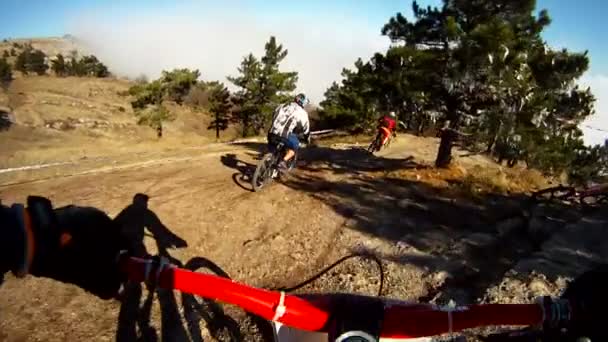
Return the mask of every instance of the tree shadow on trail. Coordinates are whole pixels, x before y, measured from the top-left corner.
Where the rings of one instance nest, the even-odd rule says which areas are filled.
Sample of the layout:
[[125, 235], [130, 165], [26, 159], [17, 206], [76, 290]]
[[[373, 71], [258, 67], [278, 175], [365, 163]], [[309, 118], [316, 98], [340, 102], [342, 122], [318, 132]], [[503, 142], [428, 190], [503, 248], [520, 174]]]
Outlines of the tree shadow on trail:
[[[477, 195], [476, 199], [442, 188], [437, 188], [425, 183], [390, 177], [365, 175], [330, 181], [322, 175], [314, 173], [298, 173], [285, 183], [290, 188], [309, 193], [313, 197], [330, 206], [334, 211], [347, 219], [347, 227], [390, 242], [387, 246], [379, 250], [362, 247], [366, 251], [396, 263], [415, 265], [431, 274], [446, 272], [450, 277], [438, 288], [430, 289], [428, 294], [418, 300], [425, 301], [436, 299], [439, 293], [456, 298], [458, 302], [473, 302], [484, 295], [487, 289], [500, 283], [508, 271], [520, 267], [520, 261], [537, 257], [546, 260], [554, 258], [565, 259], [558, 254], [574, 254], [581, 249], [596, 256], [578, 260], [577, 265], [593, 266], [592, 260], [606, 254], [600, 246], [606, 247], [607, 239], [598, 246], [568, 243], [566, 239], [550, 240], [558, 245], [542, 251], [531, 239], [528, 220], [530, 200], [526, 195], [510, 196], [493, 194]], [[538, 261], [529, 269], [552, 276], [555, 271], [542, 266], [551, 264]], [[575, 276], [580, 267], [560, 267], [558, 274]], [[554, 234], [560, 232], [557, 228], [542, 240], [549, 241]], [[361, 247], [354, 251], [362, 252]]]
[[[364, 149], [359, 147], [353, 147], [346, 149], [337, 149], [329, 147], [318, 146], [302, 147], [298, 152], [298, 162], [297, 169], [315, 172], [330, 171], [337, 174], [356, 174], [364, 172], [383, 171], [392, 171], [401, 169], [422, 168], [426, 168], [426, 166], [416, 163], [411, 156], [404, 158], [387, 158], [371, 154]], [[250, 164], [237, 159], [235, 154], [228, 154], [221, 157], [221, 161], [225, 166], [239, 170], [243, 174], [252, 174], [255, 169], [256, 165]], [[267, 144], [251, 142], [243, 142], [235, 145], [241, 146], [258, 153], [258, 155], [262, 155], [267, 152]], [[310, 168], [311, 163], [316, 165]]]
[[[213, 301], [199, 298], [189, 294], [181, 293], [181, 304], [177, 299], [173, 290], [148, 288], [147, 294], [142, 303], [143, 291], [142, 283], [127, 283], [122, 296], [116, 336], [116, 341], [158, 341], [159, 337], [155, 328], [150, 323], [153, 303], [155, 294], [160, 303], [161, 332], [160, 341], [191, 341], [198, 342], [204, 340], [200, 325], [202, 321], [211, 335], [214, 339], [239, 341], [243, 338], [238, 325], [232, 318], [225, 314], [221, 306]], [[184, 265], [169, 254], [168, 249], [187, 247], [187, 243], [167, 228], [153, 211], [148, 208], [148, 196], [144, 194], [136, 194], [133, 199], [133, 203], [128, 206], [113, 219], [121, 228], [124, 236], [128, 239], [132, 255], [143, 257], [149, 255], [143, 242], [145, 235], [152, 236], [156, 243], [159, 255], [168, 259], [171, 263], [194, 271], [198, 271], [203, 268], [223, 277], [229, 277], [221, 268], [209, 260], [202, 258], [194, 258]], [[183, 321], [179, 307], [180, 303], [183, 309]], [[182, 323], [185, 319], [186, 326]], [[145, 230], [149, 231], [148, 235]]]
[[[327, 171], [337, 174], [344, 174], [359, 175], [365, 172], [382, 171], [389, 171], [414, 168], [421, 169], [426, 167], [415, 162], [411, 156], [403, 159], [387, 158], [374, 155], [361, 148], [337, 149], [328, 147], [312, 146], [303, 148], [298, 151], [298, 159], [296, 170], [303, 170], [309, 172], [322, 172]], [[246, 162], [237, 158], [236, 154], [230, 153], [221, 157], [222, 164], [238, 171], [232, 177], [234, 182], [242, 188], [249, 191], [254, 191], [250, 183], [257, 165]], [[267, 144], [251, 142], [245, 142], [236, 144], [256, 152], [257, 158], [253, 159], [260, 159], [268, 150]]]
[[[555, 281], [559, 276], [574, 277], [608, 257], [608, 235], [602, 233], [602, 223], [585, 223], [577, 209], [566, 205], [554, 203], [550, 212], [544, 212], [525, 194], [504, 194], [480, 193], [463, 184], [452, 182], [448, 187], [437, 187], [427, 183], [390, 176], [388, 172], [407, 169], [429, 173], [430, 167], [416, 163], [411, 157], [400, 159], [372, 155], [360, 148], [338, 149], [323, 147], [311, 147], [300, 150], [298, 167], [283, 184], [288, 187], [308, 194], [331, 208], [345, 219], [345, 227], [388, 242], [382, 248], [369, 251], [391, 262], [416, 265], [430, 276], [444, 272], [450, 276], [420, 300], [431, 300], [440, 292], [456, 293], [457, 302], [473, 302], [484, 295], [489, 287], [498, 285], [512, 271], [522, 274], [541, 273]], [[243, 142], [242, 146], [254, 151], [264, 151], [265, 144]], [[600, 222], [608, 223], [607, 217]]]

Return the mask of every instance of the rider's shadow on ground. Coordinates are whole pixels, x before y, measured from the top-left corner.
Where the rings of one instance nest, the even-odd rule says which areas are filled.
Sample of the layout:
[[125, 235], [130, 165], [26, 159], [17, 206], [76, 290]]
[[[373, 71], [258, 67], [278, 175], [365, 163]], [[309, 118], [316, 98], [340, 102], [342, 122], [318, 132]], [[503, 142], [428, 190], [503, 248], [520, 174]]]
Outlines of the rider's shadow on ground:
[[237, 170], [238, 172], [234, 173], [232, 176], [233, 181], [242, 188], [249, 191], [253, 191], [250, 183], [252, 178], [255, 171], [256, 165], [240, 160], [237, 158], [236, 154], [232, 153], [228, 153], [220, 158], [223, 165], [230, 168]]
[[[222, 307], [213, 301], [198, 298], [188, 294], [180, 294], [181, 302], [172, 290], [148, 288], [145, 298], [142, 283], [128, 283], [125, 287], [121, 300], [116, 337], [116, 341], [188, 341], [199, 342], [204, 341], [201, 325], [202, 321], [211, 336], [217, 340], [227, 340], [238, 341], [243, 339], [237, 322], [223, 312]], [[195, 271], [208, 270], [217, 275], [224, 277], [229, 277], [219, 266], [205, 258], [194, 258], [184, 265], [169, 254], [169, 249], [187, 247], [187, 243], [165, 226], [156, 214], [148, 208], [148, 196], [144, 194], [135, 194], [132, 203], [120, 212], [113, 220], [120, 226], [135, 256], [146, 256], [148, 252], [144, 244], [144, 236], [149, 235], [155, 240], [159, 255], [169, 259], [171, 263]], [[160, 337], [155, 326], [151, 322], [155, 294], [160, 304]], [[263, 322], [257, 322], [254, 317], [253, 322], [258, 325], [258, 331], [264, 331]]]
[[[143, 303], [141, 303], [143, 293], [141, 284], [127, 284], [123, 295], [116, 337], [117, 341], [155, 341], [159, 340], [157, 330], [150, 324], [150, 318], [155, 292], [160, 302], [161, 312], [162, 341], [188, 341], [186, 330], [182, 326], [176, 299], [172, 291], [160, 289], [149, 291]], [[114, 219], [121, 229], [123, 236], [127, 239], [131, 253], [136, 256], [143, 257], [149, 254], [143, 241], [146, 233], [154, 239], [157, 246], [158, 254], [175, 261], [168, 253], [168, 249], [187, 247], [187, 243], [165, 226], [156, 214], [148, 208], [148, 196], [140, 193], [134, 196], [132, 203], [120, 212]]]

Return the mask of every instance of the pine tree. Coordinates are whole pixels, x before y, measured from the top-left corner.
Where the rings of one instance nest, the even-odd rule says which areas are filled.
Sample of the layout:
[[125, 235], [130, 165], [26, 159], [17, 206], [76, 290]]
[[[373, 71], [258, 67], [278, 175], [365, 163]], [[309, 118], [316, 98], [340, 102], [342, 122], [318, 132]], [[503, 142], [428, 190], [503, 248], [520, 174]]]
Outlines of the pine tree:
[[272, 116], [274, 109], [280, 104], [294, 96], [292, 92], [296, 89], [296, 85], [298, 78], [298, 72], [281, 72], [278, 65], [285, 59], [288, 54], [288, 50], [284, 49], [282, 44], [278, 44], [275, 37], [271, 36], [269, 40], [265, 45], [265, 54], [261, 59], [261, 65], [262, 67], [259, 81], [261, 93], [260, 102], [263, 116], [264, 116], [262, 124], [263, 125], [269, 122]]
[[14, 67], [15, 70], [19, 71], [24, 74], [28, 74], [27, 66], [27, 62], [29, 58], [29, 50], [25, 50], [20, 53], [17, 56], [15, 60]]
[[[413, 6], [415, 20], [411, 22], [399, 13], [383, 27], [383, 32], [396, 42], [402, 42], [406, 48], [418, 50], [421, 55], [427, 55], [432, 63], [420, 65], [428, 82], [418, 82], [415, 87], [431, 95], [448, 126], [443, 132], [436, 162], [436, 166], [447, 166], [451, 159], [451, 147], [462, 129], [471, 121], [476, 122], [475, 127], [484, 129], [488, 150], [492, 150], [496, 143], [520, 132], [535, 132], [529, 128], [539, 121], [546, 125], [553, 124], [533, 113], [539, 107], [555, 107], [559, 101], [540, 99], [564, 98], [572, 83], [586, 68], [586, 57], [564, 51], [562, 57], [567, 61], [563, 63], [564, 70], [547, 70], [546, 58], [540, 56], [540, 51], [546, 51], [540, 33], [550, 22], [547, 12], [542, 10], [537, 16], [533, 15], [535, 0], [513, 1], [506, 0], [473, 2], [445, 0], [441, 8], [422, 8], [414, 1]], [[570, 110], [577, 112], [577, 120], [589, 114], [590, 94], [577, 92], [579, 98], [583, 98], [578, 109], [570, 106]], [[548, 83], [554, 76], [562, 81], [561, 86], [551, 90]], [[534, 70], [544, 66], [547, 80]], [[554, 131], [564, 131], [560, 125], [555, 123]], [[537, 127], [537, 134], [547, 129]], [[573, 136], [575, 132], [565, 133]]]
[[[197, 80], [200, 75], [198, 70], [178, 69], [170, 71], [163, 71], [162, 75], [159, 79], [146, 83], [139, 83], [133, 86], [129, 90], [129, 94], [135, 98], [131, 103], [139, 124], [146, 124], [157, 130], [158, 137], [161, 138], [163, 134], [163, 122], [175, 120], [175, 116], [166, 109], [163, 105], [164, 100], [171, 100], [181, 104], [184, 98], [189, 92], [191, 88], [197, 85]], [[91, 65], [97, 63], [80, 63], [83, 65]]]
[[322, 108], [321, 117], [326, 121], [348, 126], [356, 130], [362, 130], [370, 126], [379, 114], [384, 101], [380, 99], [379, 94], [382, 90], [378, 87], [377, 76], [373, 71], [373, 66], [369, 63], [365, 63], [359, 58], [355, 63], [355, 71], [344, 69], [342, 73], [343, 80], [341, 85], [335, 83], [330, 87], [326, 93], [326, 99], [320, 104]]
[[261, 71], [261, 64], [253, 54], [249, 54], [248, 56], [244, 57], [238, 70], [241, 76], [236, 77], [228, 77], [228, 80], [241, 89], [235, 95], [234, 102], [237, 107], [235, 113], [242, 125], [242, 136], [245, 137], [254, 133], [253, 122], [256, 116], [259, 116], [258, 103], [259, 103], [258, 96], [261, 93], [258, 80], [260, 79]]
[[169, 121], [173, 121], [176, 116], [169, 111], [161, 104], [156, 104], [154, 105], [150, 105], [143, 109], [135, 111], [135, 114], [138, 120], [137, 123], [141, 125], [147, 125], [156, 130], [158, 139], [162, 138], [163, 134], [163, 122]]
[[223, 83], [214, 82], [207, 85], [210, 92], [209, 103], [210, 101], [210, 111], [213, 116], [213, 119], [208, 128], [216, 130], [216, 139], [220, 139], [220, 132], [228, 128], [231, 105], [230, 100], [230, 93]]
[[251, 54], [244, 57], [238, 70], [241, 75], [227, 78], [240, 89], [235, 95], [234, 103], [237, 107], [236, 114], [243, 126], [243, 137], [252, 134], [257, 134], [269, 124], [274, 109], [277, 105], [291, 97], [296, 85], [298, 78], [297, 72], [280, 72], [279, 64], [284, 60], [288, 53], [281, 44], [277, 44], [276, 37], [271, 37], [265, 45], [265, 55], [259, 60]]
[[41, 75], [45, 74], [48, 69], [48, 65], [46, 63], [46, 55], [42, 51], [32, 48], [31, 45], [27, 45], [21, 53], [17, 57], [15, 64], [15, 69], [25, 74], [32, 72]]
[[12, 80], [12, 71], [11, 66], [6, 59], [7, 58], [0, 58], [0, 82], [3, 87], [6, 87]]
[[56, 75], [61, 77], [66, 75], [67, 71], [65, 60], [62, 54], [57, 54], [56, 59], [52, 60], [52, 64], [51, 68]]
[[163, 71], [160, 81], [163, 85], [165, 94], [168, 99], [174, 101], [179, 104], [182, 104], [184, 99], [189, 92], [191, 88], [197, 84], [197, 81], [200, 76], [200, 72], [198, 70], [180, 69], [175, 69], [171, 71]]
[[40, 50], [33, 50], [30, 55], [30, 59], [28, 62], [28, 71], [31, 71], [39, 75], [44, 75], [49, 68], [46, 62], [46, 55]]

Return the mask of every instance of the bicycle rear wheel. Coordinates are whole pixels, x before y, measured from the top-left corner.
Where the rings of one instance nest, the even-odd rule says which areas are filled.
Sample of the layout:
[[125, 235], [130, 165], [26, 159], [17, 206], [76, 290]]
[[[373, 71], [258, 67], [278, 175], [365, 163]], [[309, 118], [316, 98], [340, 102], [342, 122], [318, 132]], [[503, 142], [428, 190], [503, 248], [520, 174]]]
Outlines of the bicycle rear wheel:
[[253, 189], [256, 192], [260, 191], [265, 185], [269, 184], [272, 180], [273, 173], [274, 169], [274, 154], [267, 153], [263, 158], [257, 166], [251, 181]]

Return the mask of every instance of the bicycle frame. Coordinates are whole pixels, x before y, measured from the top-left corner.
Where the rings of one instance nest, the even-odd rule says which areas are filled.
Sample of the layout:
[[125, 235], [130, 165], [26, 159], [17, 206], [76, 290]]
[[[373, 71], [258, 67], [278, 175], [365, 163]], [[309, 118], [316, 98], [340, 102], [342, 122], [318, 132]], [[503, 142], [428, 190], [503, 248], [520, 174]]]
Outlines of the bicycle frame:
[[[360, 299], [369, 301], [371, 297], [343, 294], [293, 295], [256, 288], [214, 275], [197, 273], [150, 259], [128, 258], [121, 260], [121, 268], [131, 280], [148, 282], [166, 289], [173, 289], [203, 297], [236, 305], [249, 312], [276, 323], [304, 331], [328, 333], [333, 313], [332, 308], [337, 298], [346, 296], [355, 303]], [[403, 301], [374, 298], [373, 300], [382, 301], [384, 308], [384, 316], [377, 318], [382, 321], [381, 338], [388, 339], [408, 340], [415, 338], [434, 336], [446, 333], [453, 333], [466, 329], [484, 326], [506, 325], [517, 326], [537, 326], [553, 319], [545, 304], [479, 304], [463, 306], [451, 309], [445, 309], [429, 304], [415, 304]]]

